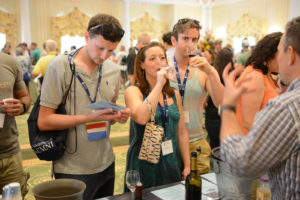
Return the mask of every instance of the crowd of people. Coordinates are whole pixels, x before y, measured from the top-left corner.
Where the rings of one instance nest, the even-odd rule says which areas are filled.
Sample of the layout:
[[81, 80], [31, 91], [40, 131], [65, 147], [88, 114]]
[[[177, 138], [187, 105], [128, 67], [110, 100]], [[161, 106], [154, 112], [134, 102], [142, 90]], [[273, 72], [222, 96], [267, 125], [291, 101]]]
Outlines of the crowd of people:
[[[162, 36], [163, 43], [151, 42], [150, 34], [144, 33], [137, 38], [137, 43], [127, 54], [124, 46], [120, 46], [118, 54], [114, 53], [124, 34], [121, 24], [115, 17], [104, 14], [97, 14], [91, 18], [85, 32], [86, 44], [80, 48], [72, 47], [71, 52], [59, 55], [56, 42], [50, 39], [45, 42], [46, 53], [39, 49], [34, 41], [28, 49], [26, 42], [19, 44], [15, 49], [15, 53], [11, 53], [11, 45], [6, 43], [0, 54], [0, 118], [0, 188], [11, 182], [20, 182], [23, 197], [28, 191], [27, 185], [28, 175], [23, 170], [15, 116], [26, 113], [30, 108], [31, 100], [28, 90], [29, 82], [38, 77], [41, 83], [38, 128], [43, 131], [68, 129], [67, 148], [64, 154], [59, 160], [53, 161], [53, 173], [56, 179], [71, 178], [83, 181], [87, 185], [82, 199], [93, 199], [113, 195], [115, 176], [115, 159], [109, 135], [111, 125], [115, 123], [126, 123], [130, 117], [130, 143], [127, 155], [126, 170], [135, 170], [139, 171], [144, 188], [185, 180], [191, 170], [190, 161], [190, 153], [202, 149], [197, 161], [197, 170], [201, 175], [210, 172], [210, 155], [213, 148], [220, 147], [222, 160], [227, 163], [234, 175], [256, 177], [267, 172], [269, 176], [272, 199], [300, 199], [300, 152], [299, 128], [300, 118], [298, 85], [300, 80], [300, 16], [287, 23], [285, 33], [277, 32], [265, 35], [250, 52], [247, 38], [242, 41], [243, 49], [240, 55], [235, 56], [231, 47], [222, 47], [222, 40], [218, 40], [208, 49], [200, 49], [193, 55], [187, 50], [198, 45], [200, 36], [201, 24], [196, 19], [185, 18], [179, 19], [171, 31]], [[163, 130], [155, 163], [141, 157], [147, 126], [151, 120]], [[118, 98], [120, 88], [125, 90], [126, 109], [114, 112], [111, 108], [92, 111], [85, 106], [100, 100], [104, 100], [115, 103]], [[68, 87], [72, 88], [68, 94], [66, 102], [66, 115], [57, 114], [56, 110], [61, 103]], [[94, 132], [89, 127], [90, 123], [104, 127], [104, 131]], [[209, 139], [205, 138], [203, 126], [207, 129]], [[70, 82], [74, 74], [75, 80]], [[89, 136], [96, 133], [97, 137]], [[129, 191], [125, 186], [124, 191]]]

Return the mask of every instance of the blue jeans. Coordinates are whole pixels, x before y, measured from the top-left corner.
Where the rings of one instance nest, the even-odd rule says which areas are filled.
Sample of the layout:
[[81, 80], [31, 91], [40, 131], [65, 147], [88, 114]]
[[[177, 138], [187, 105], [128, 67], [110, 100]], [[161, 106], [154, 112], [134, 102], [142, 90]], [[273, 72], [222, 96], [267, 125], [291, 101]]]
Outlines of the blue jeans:
[[55, 173], [55, 179], [64, 178], [70, 178], [79, 180], [83, 181], [86, 185], [86, 188], [83, 195], [83, 200], [92, 200], [98, 198], [100, 198], [113, 195], [114, 190], [115, 172], [115, 163], [112, 163], [108, 168], [101, 172], [94, 174], [83, 175], [63, 174], [59, 173]]

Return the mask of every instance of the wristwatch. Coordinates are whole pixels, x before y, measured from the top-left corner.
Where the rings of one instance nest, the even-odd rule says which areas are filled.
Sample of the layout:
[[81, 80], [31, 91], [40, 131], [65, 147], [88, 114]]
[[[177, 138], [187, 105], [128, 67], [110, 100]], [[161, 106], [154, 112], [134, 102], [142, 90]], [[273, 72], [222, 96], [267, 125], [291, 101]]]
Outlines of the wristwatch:
[[26, 104], [23, 102], [20, 103], [24, 106], [23, 107], [24, 112], [22, 114], [26, 113], [27, 109], [26, 108]]
[[229, 110], [235, 113], [236, 113], [236, 108], [234, 106], [228, 105], [219, 105], [218, 109], [218, 113], [220, 117], [221, 115], [223, 110]]

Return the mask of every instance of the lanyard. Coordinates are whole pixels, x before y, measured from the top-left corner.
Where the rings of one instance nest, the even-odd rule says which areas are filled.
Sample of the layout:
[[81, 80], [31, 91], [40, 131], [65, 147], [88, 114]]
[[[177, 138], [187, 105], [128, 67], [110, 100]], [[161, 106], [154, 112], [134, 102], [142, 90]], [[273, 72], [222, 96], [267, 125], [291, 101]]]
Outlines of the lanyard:
[[169, 117], [168, 103], [167, 102], [166, 96], [164, 93], [163, 97], [165, 106], [165, 113], [163, 108], [160, 104], [159, 102], [158, 105], [158, 106], [160, 110], [162, 117], [163, 126], [165, 134], [166, 136], [166, 129]]
[[[102, 76], [102, 65], [101, 63], [99, 70], [99, 76], [97, 85], [94, 99], [92, 99], [90, 93], [86, 84], [82, 79], [76, 71], [75, 74], [77, 78], [80, 82], [89, 98], [91, 102], [92, 103], [96, 102], [97, 92], [99, 88], [101, 82]], [[70, 54], [69, 53], [68, 59], [70, 64], [70, 68], [73, 64], [74, 66], [73, 60], [74, 59], [72, 59], [75, 54], [79, 49], [78, 49], [75, 51]]]
[[181, 83], [179, 72], [178, 66], [177, 63], [175, 56], [174, 57], [174, 64], [176, 71], [176, 75], [178, 84], [178, 88], [182, 99], [182, 106], [183, 104], [184, 96], [186, 84], [189, 72], [189, 69], [186, 69], [186, 71], [184, 77], [183, 83]]

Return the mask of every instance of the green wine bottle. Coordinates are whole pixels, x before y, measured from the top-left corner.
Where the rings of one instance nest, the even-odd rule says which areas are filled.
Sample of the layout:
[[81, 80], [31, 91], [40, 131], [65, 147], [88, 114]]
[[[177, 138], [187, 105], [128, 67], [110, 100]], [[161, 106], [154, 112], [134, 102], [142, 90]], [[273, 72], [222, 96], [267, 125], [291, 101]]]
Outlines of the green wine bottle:
[[198, 174], [196, 166], [197, 160], [197, 154], [196, 152], [192, 152], [191, 155], [191, 172], [188, 176], [185, 183], [186, 189], [186, 193], [185, 198], [187, 200], [201, 200], [202, 184], [201, 176]]

